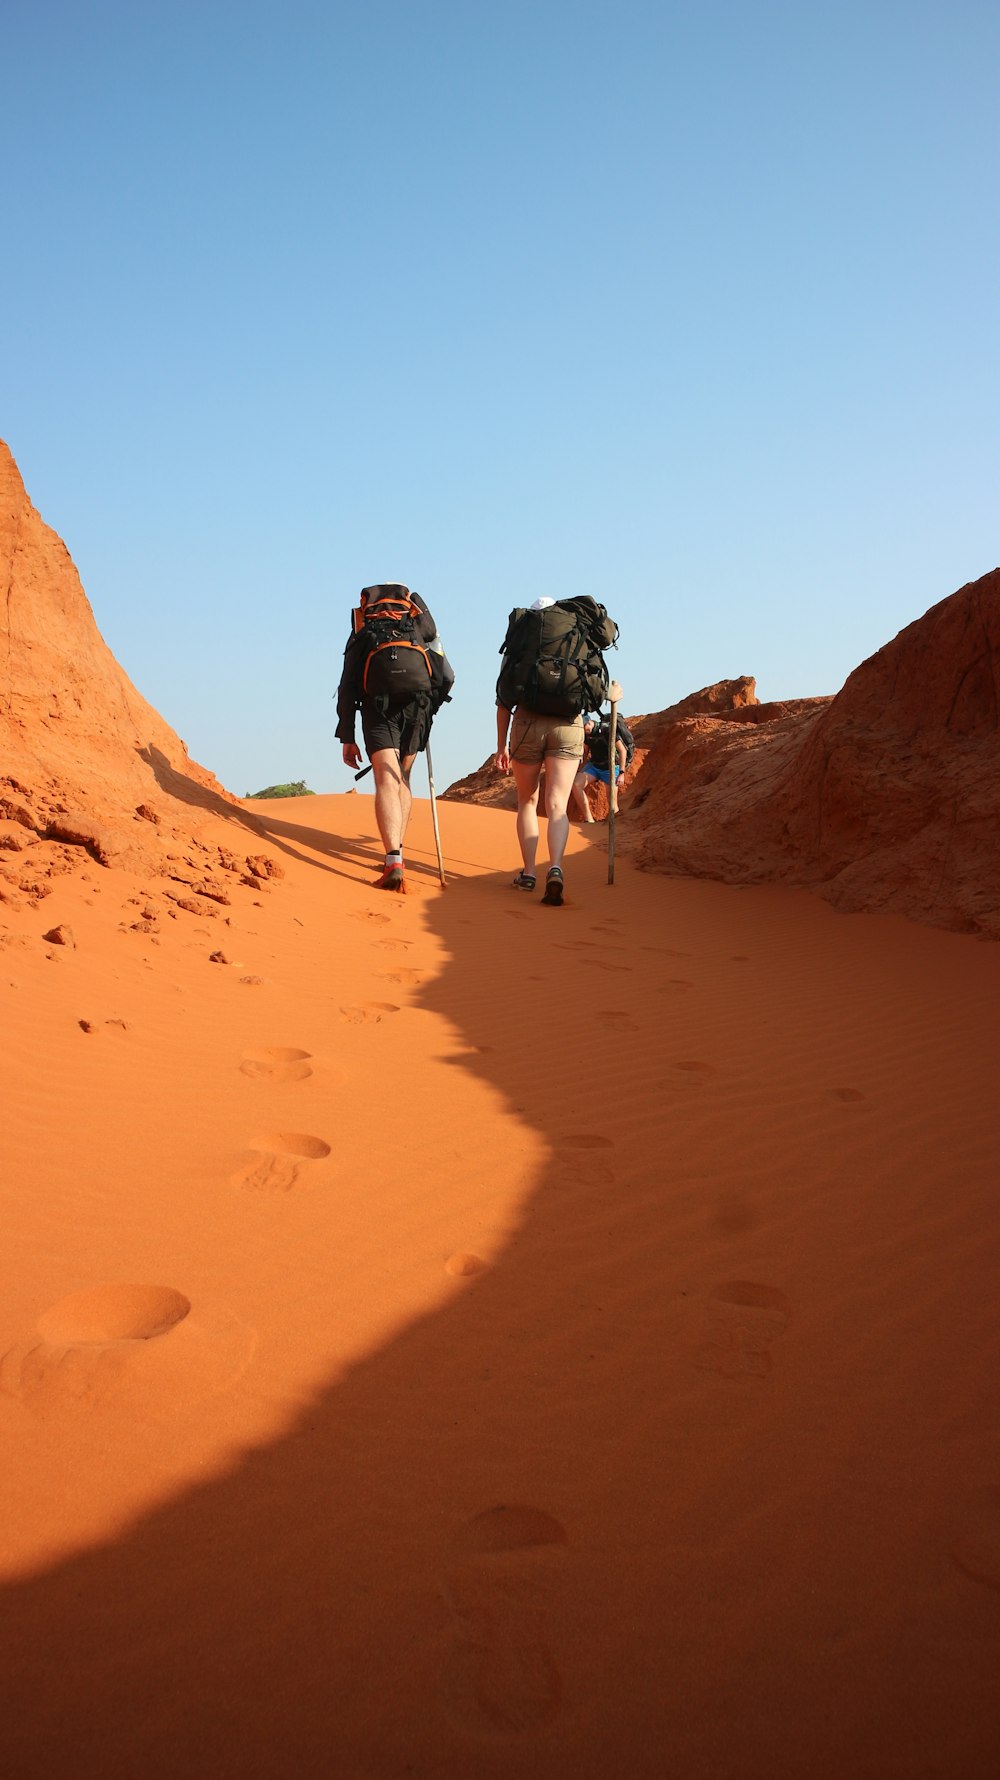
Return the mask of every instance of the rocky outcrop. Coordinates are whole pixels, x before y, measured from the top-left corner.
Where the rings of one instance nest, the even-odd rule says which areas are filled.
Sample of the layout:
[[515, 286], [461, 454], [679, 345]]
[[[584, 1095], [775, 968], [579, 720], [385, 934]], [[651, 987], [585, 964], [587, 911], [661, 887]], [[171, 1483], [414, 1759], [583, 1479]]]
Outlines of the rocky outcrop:
[[[624, 805], [625, 794], [634, 783], [651, 748], [663, 731], [680, 720], [692, 715], [719, 714], [753, 720], [754, 713], [774, 708], [760, 705], [756, 698], [754, 678], [745, 676], [735, 680], [722, 681], [690, 695], [662, 712], [625, 718], [636, 740], [636, 752], [628, 772], [620, 783], [620, 796]], [[516, 794], [513, 779], [495, 769], [491, 754], [480, 768], [450, 786], [442, 795], [451, 801], [476, 803], [488, 807], [516, 810]], [[599, 820], [607, 815], [607, 792], [600, 786], [590, 790], [591, 803]], [[544, 810], [544, 779], [540, 806]]]
[[512, 810], [516, 808], [516, 794], [512, 777], [497, 771], [492, 763], [494, 758], [491, 754], [479, 769], [456, 781], [441, 794], [441, 800], [473, 803], [495, 808]]
[[1000, 574], [997, 569], [939, 603], [853, 672], [836, 699], [760, 708], [752, 719], [692, 717], [660, 727], [633, 796], [630, 823], [635, 861], [648, 867], [742, 883], [770, 880], [811, 887], [843, 910], [887, 910], [943, 927], [1000, 934]]

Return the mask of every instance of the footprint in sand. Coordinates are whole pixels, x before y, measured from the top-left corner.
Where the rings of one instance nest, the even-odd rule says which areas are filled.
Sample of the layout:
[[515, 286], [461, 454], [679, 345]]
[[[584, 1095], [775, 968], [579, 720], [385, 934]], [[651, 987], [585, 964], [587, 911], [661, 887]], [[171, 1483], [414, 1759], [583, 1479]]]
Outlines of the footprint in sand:
[[632, 967], [619, 964], [603, 959], [595, 959], [590, 961], [590, 968], [595, 968], [606, 972], [630, 974]]
[[450, 1256], [445, 1263], [445, 1270], [454, 1277], [471, 1277], [487, 1270], [489, 1263], [475, 1253], [459, 1251]]
[[827, 1090], [830, 1096], [842, 1102], [849, 1103], [863, 1102], [866, 1098], [865, 1093], [852, 1087], [838, 1087]]
[[[625, 946], [613, 946], [606, 942], [599, 942], [583, 940], [571, 940], [557, 943], [559, 949], [584, 949], [594, 951], [625, 951]], [[619, 968], [612, 966], [605, 966], [605, 968]]]
[[749, 1281], [729, 1281], [717, 1287], [710, 1297], [707, 1307], [709, 1338], [696, 1355], [695, 1362], [701, 1369], [710, 1370], [732, 1379], [763, 1378], [769, 1374], [772, 1364], [770, 1348], [783, 1333], [790, 1319], [790, 1305], [784, 1294], [772, 1288]]
[[566, 1189], [578, 1193], [582, 1187], [593, 1188], [612, 1183], [616, 1178], [614, 1170], [604, 1161], [597, 1161], [592, 1154], [584, 1161], [576, 1155], [568, 1154], [554, 1160], [546, 1172], [546, 1181], [561, 1190]]
[[400, 1011], [399, 1005], [388, 1002], [371, 1002], [351, 1007], [341, 1007], [340, 1011], [343, 1018], [349, 1023], [356, 1025], [378, 1023], [386, 1016]]
[[293, 1047], [265, 1047], [245, 1053], [240, 1065], [241, 1072], [252, 1079], [261, 1079], [281, 1082], [302, 1080], [311, 1076], [313, 1072], [309, 1062], [311, 1052]]
[[603, 1135], [574, 1133], [564, 1137], [561, 1141], [564, 1147], [588, 1150], [607, 1149], [614, 1148], [614, 1141]]
[[44, 1339], [56, 1343], [103, 1343], [120, 1340], [149, 1340], [165, 1333], [190, 1313], [191, 1305], [187, 1297], [171, 1287], [141, 1285], [107, 1285], [73, 1294], [61, 1300], [38, 1320], [38, 1329]]
[[173, 1288], [159, 1285], [108, 1284], [66, 1296], [38, 1318], [37, 1335], [0, 1356], [0, 1389], [44, 1420], [67, 1413], [112, 1411], [127, 1414], [130, 1420], [163, 1420], [232, 1384], [244, 1372], [255, 1348], [255, 1335], [226, 1308], [193, 1309], [187, 1296]]
[[391, 922], [388, 914], [371, 910], [351, 911], [351, 918], [372, 923], [376, 925], [387, 925]]
[[621, 1032], [636, 1031], [638, 1028], [626, 1010], [600, 1010], [597, 1016], [598, 1022], [608, 1030]]
[[660, 986], [660, 993], [669, 994], [689, 991], [695, 987], [694, 981], [687, 979], [672, 978], [665, 984]]
[[744, 1234], [756, 1228], [760, 1220], [758, 1212], [750, 1200], [737, 1193], [729, 1193], [721, 1198], [710, 1217], [710, 1227], [727, 1237]]
[[543, 1727], [558, 1712], [562, 1691], [560, 1676], [546, 1643], [547, 1604], [563, 1564], [567, 1535], [561, 1524], [546, 1511], [524, 1506], [497, 1506], [467, 1521], [453, 1538], [443, 1587], [446, 1600], [455, 1616], [455, 1636], [442, 1679], [449, 1714], [463, 1728], [486, 1735], [525, 1734]]
[[381, 938], [370, 942], [375, 946], [381, 949], [392, 951], [404, 951], [411, 948], [412, 942], [403, 941], [397, 938]]
[[949, 1541], [948, 1555], [964, 1575], [990, 1589], [1000, 1591], [1000, 1487], [990, 1486], [975, 1492], [961, 1506], [954, 1518]]
[[302, 1162], [322, 1160], [331, 1154], [331, 1146], [325, 1140], [305, 1133], [289, 1132], [271, 1132], [254, 1139], [242, 1165], [231, 1178], [234, 1185], [244, 1190], [260, 1192], [281, 1192], [290, 1190], [299, 1180]]
[[402, 967], [382, 974], [382, 979], [402, 985], [418, 985], [424, 982], [427, 978], [428, 973], [419, 969], [410, 967]]

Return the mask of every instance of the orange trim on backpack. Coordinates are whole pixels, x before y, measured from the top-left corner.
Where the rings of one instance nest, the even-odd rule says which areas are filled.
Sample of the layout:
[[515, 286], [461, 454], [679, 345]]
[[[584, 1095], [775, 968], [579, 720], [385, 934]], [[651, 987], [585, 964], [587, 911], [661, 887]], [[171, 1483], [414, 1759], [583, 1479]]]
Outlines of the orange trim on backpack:
[[396, 649], [413, 649], [422, 656], [428, 673], [429, 680], [433, 680], [433, 669], [429, 657], [428, 651], [420, 645], [402, 640], [400, 641], [389, 641], [379, 645], [370, 651], [365, 661], [362, 679], [362, 690], [367, 694], [367, 684], [369, 667], [372, 661], [378, 653], [387, 648]]
[[354, 632], [358, 632], [363, 626], [370, 613], [393, 622], [408, 618], [418, 619], [424, 615], [423, 610], [409, 593], [402, 597], [385, 595], [373, 600], [366, 599], [363, 592], [360, 604], [352, 612]]

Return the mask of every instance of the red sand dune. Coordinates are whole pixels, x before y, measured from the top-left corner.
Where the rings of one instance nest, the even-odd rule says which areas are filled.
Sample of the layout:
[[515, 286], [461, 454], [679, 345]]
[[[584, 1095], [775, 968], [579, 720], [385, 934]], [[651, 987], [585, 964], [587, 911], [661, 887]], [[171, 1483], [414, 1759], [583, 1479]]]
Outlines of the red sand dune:
[[[276, 1775], [571, 1780], [816, 1778], [994, 1780], [1000, 1765], [1000, 1459], [996, 1438], [998, 1203], [995, 1067], [1000, 948], [886, 915], [836, 916], [818, 897], [776, 885], [742, 889], [621, 866], [608, 888], [603, 828], [573, 835], [562, 911], [510, 891], [515, 842], [509, 813], [442, 804], [449, 886], [438, 886], [427, 802], [415, 804], [408, 897], [377, 896], [370, 800], [346, 795], [243, 808], [214, 789], [144, 718], [174, 776], [128, 761], [93, 777], [102, 819], [129, 835], [134, 802], [156, 795], [156, 829], [279, 860], [285, 877], [272, 895], [225, 872], [229, 903], [193, 894], [165, 913], [166, 874], [66, 847], [75, 864], [0, 902], [5, 1272], [1, 1309], [0, 1769], [21, 1779]], [[36, 799], [50, 784], [88, 793], [87, 765], [32, 719], [25, 662], [7, 717], [23, 739], [17, 774]], [[61, 845], [22, 823], [17, 865]], [[39, 631], [54, 587], [38, 576], [31, 595]], [[107, 708], [87, 720], [110, 737]]]

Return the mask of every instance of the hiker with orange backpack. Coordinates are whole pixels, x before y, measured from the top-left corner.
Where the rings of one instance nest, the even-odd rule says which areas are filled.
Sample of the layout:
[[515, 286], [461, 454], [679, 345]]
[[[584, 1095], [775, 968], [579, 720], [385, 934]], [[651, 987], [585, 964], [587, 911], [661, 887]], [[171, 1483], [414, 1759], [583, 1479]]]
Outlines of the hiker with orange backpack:
[[384, 868], [374, 888], [402, 893], [405, 889], [403, 845], [412, 802], [410, 776], [417, 754], [427, 749], [433, 717], [449, 697], [455, 678], [426, 603], [402, 583], [381, 583], [364, 588], [353, 616], [353, 630], [345, 649], [344, 664], [337, 696], [338, 711], [337, 738], [342, 741], [344, 764], [357, 771], [363, 759], [355, 738], [357, 712], [361, 714], [362, 734], [375, 779], [375, 816], [385, 855]]
[[602, 704], [608, 693], [609, 676], [602, 652], [617, 642], [618, 627], [601, 605], [587, 595], [561, 600], [540, 597], [531, 607], [512, 611], [501, 653], [503, 657], [497, 685], [497, 770], [513, 773], [517, 790], [517, 834], [523, 865], [512, 881], [514, 888], [532, 893], [536, 886], [536, 857], [539, 840], [538, 805], [541, 772], [544, 766], [549, 863], [542, 903], [560, 907], [565, 893], [562, 861], [569, 833], [568, 803], [584, 753], [583, 713]]

